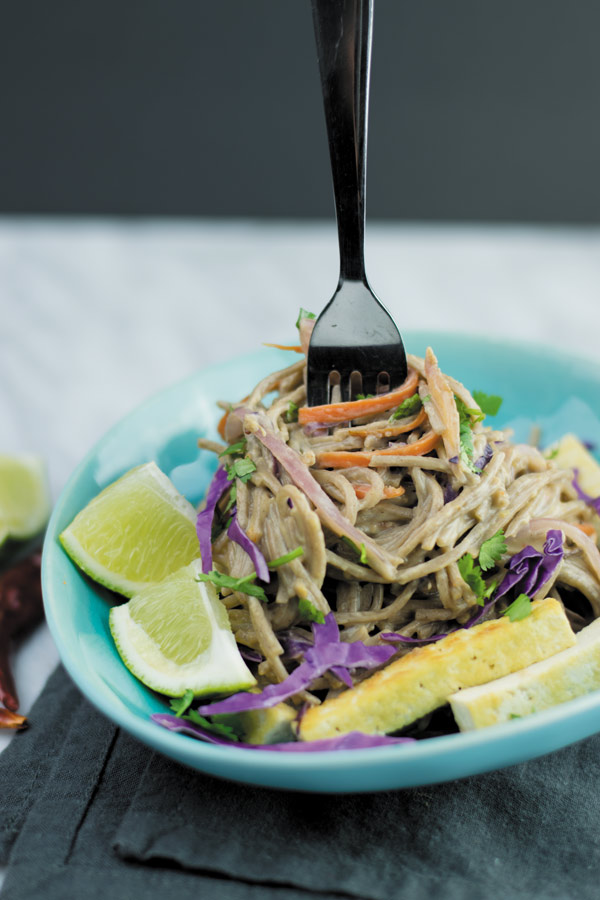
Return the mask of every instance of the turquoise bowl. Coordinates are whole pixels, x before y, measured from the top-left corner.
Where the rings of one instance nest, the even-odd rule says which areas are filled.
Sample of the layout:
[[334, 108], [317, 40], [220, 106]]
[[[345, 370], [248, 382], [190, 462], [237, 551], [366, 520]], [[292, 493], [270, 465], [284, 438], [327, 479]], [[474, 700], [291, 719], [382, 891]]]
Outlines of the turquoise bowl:
[[[361, 792], [394, 789], [451, 780], [515, 764], [550, 752], [600, 731], [600, 691], [546, 711], [473, 733], [454, 734], [409, 744], [337, 752], [281, 753], [204, 744], [188, 736], [169, 732], [150, 721], [150, 714], [166, 710], [166, 701], [136, 680], [123, 665], [109, 633], [108, 613], [116, 598], [93, 583], [76, 568], [60, 546], [58, 536], [83, 506], [109, 483], [134, 466], [153, 459], [193, 504], [201, 499], [216, 464], [211, 454], [198, 451], [197, 437], [214, 435], [220, 413], [215, 404], [218, 399], [237, 400], [266, 373], [290, 363], [289, 354], [274, 350], [263, 350], [203, 370], [149, 399], [110, 430], [76, 468], [57, 502], [47, 532], [43, 555], [42, 581], [47, 620], [65, 667], [84, 695], [106, 716], [150, 748], [195, 769], [231, 780], [276, 788], [318, 792]], [[533, 423], [541, 427], [543, 444], [549, 444], [568, 430], [600, 445], [600, 366], [536, 346], [455, 335], [412, 333], [405, 336], [409, 351], [422, 355], [428, 342], [434, 347], [443, 368], [472, 388], [503, 395], [504, 401], [497, 424], [512, 427], [518, 440], [527, 440]]]

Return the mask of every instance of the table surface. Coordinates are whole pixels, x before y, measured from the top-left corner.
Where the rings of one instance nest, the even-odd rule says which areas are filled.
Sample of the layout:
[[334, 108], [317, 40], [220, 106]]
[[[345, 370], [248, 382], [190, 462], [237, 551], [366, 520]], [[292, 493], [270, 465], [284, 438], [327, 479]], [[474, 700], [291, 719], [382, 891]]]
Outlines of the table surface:
[[[0, 452], [36, 452], [46, 459], [53, 496], [57, 496], [75, 465], [105, 431], [146, 397], [211, 363], [256, 348], [264, 341], [291, 343], [299, 306], [319, 311], [336, 287], [338, 268], [337, 240], [333, 223], [299, 222], [42, 219], [0, 218], [0, 420], [2, 424]], [[524, 339], [559, 347], [580, 355], [596, 357], [600, 318], [600, 228], [510, 227], [369, 223], [365, 256], [372, 286], [391, 311], [401, 329], [428, 329]], [[15, 654], [15, 672], [23, 713], [27, 713], [59, 658], [46, 626], [42, 624]], [[6, 747], [13, 733], [0, 733], [0, 751]]]

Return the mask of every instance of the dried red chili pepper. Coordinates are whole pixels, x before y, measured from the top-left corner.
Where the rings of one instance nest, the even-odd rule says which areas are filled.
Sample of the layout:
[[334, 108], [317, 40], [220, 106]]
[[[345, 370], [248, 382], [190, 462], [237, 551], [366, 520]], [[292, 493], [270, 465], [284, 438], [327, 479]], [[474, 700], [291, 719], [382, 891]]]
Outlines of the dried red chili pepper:
[[[19, 703], [10, 666], [9, 653], [11, 640], [30, 629], [43, 618], [43, 607], [40, 576], [41, 554], [36, 552], [11, 568], [0, 577], [0, 700], [9, 711], [16, 713]], [[0, 727], [20, 727], [14, 725]], [[0, 713], [4, 712], [0, 707]]]

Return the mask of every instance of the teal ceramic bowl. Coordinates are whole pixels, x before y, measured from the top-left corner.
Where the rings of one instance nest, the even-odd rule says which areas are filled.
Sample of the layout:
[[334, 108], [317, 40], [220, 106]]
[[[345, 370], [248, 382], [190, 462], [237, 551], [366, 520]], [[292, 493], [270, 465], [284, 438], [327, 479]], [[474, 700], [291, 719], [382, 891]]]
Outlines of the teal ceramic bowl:
[[[270, 787], [319, 792], [357, 792], [387, 790], [450, 780], [503, 767], [540, 756], [600, 731], [600, 691], [550, 710], [474, 733], [454, 734], [409, 744], [358, 750], [310, 753], [278, 753], [204, 744], [188, 736], [169, 732], [150, 721], [150, 714], [166, 710], [166, 701], [140, 684], [122, 664], [109, 633], [108, 615], [115, 598], [85, 577], [66, 556], [57, 537], [79, 511], [101, 489], [135, 465], [154, 459], [193, 504], [201, 500], [215, 464], [211, 454], [198, 452], [196, 438], [214, 433], [220, 413], [214, 403], [219, 399], [238, 399], [265, 374], [289, 363], [289, 355], [276, 350], [263, 350], [200, 372], [151, 398], [115, 426], [91, 451], [74, 472], [55, 506], [44, 545], [42, 580], [47, 619], [63, 663], [80, 690], [106, 716], [149, 747], [188, 766], [224, 778]], [[475, 337], [415, 333], [404, 336], [409, 350], [420, 355], [431, 342], [445, 371], [461, 379], [467, 386], [505, 397], [497, 423], [514, 427], [516, 439], [527, 440], [533, 422], [541, 427], [543, 443], [549, 443], [568, 430], [600, 445], [600, 366], [535, 346], [493, 342]]]

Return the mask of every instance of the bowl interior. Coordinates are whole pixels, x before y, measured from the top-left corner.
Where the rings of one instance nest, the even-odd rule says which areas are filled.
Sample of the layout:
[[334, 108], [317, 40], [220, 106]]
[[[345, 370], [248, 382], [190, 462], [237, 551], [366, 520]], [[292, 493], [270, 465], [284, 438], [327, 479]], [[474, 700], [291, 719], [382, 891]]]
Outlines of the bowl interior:
[[[150, 746], [190, 766], [227, 778], [276, 787], [320, 791], [353, 791], [387, 789], [452, 779], [532, 758], [600, 730], [600, 693], [593, 694], [543, 713], [477, 733], [452, 735], [407, 745], [331, 753], [276, 753], [205, 745], [187, 736], [169, 733], [148, 720], [151, 713], [165, 710], [166, 702], [135, 679], [122, 664], [108, 629], [108, 610], [119, 599], [84, 576], [63, 552], [57, 537], [77, 513], [100, 490], [133, 466], [153, 459], [192, 503], [200, 501], [216, 465], [213, 455], [197, 449], [198, 436], [215, 436], [219, 417], [218, 400], [238, 401], [264, 375], [291, 362], [289, 352], [263, 350], [201, 371], [149, 399], [109, 431], [78, 466], [58, 500], [49, 525], [44, 548], [42, 579], [47, 619], [64, 665], [81, 690], [103, 713]], [[600, 368], [594, 364], [525, 344], [495, 343], [482, 338], [414, 332], [404, 337], [408, 350], [421, 356], [430, 342], [443, 368], [471, 388], [502, 395], [505, 401], [494, 423], [513, 428], [516, 441], [527, 441], [534, 423], [540, 428], [542, 445], [551, 443], [569, 430], [600, 446]]]

